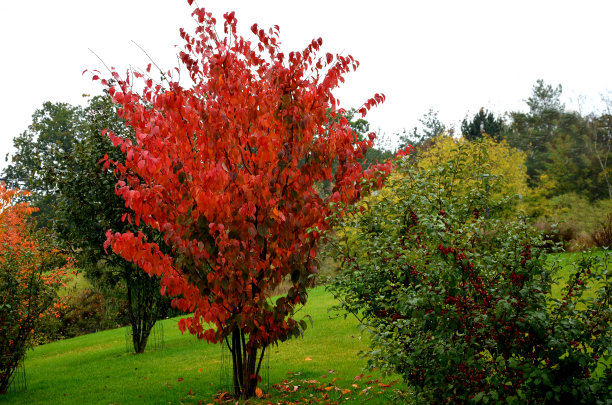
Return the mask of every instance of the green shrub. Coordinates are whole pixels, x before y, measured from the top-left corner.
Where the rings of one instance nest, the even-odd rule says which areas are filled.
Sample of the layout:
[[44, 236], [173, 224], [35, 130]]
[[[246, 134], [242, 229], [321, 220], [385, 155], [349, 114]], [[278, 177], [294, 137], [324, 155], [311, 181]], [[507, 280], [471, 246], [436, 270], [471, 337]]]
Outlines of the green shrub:
[[608, 214], [604, 222], [602, 223], [600, 228], [596, 230], [591, 234], [591, 238], [596, 247], [608, 248], [612, 247], [612, 214]]
[[340, 300], [339, 308], [354, 314], [372, 334], [372, 348], [367, 354], [370, 366], [400, 373], [414, 389], [417, 403], [598, 403], [612, 397], [611, 359], [609, 351], [612, 346], [610, 273], [608, 267], [611, 255], [586, 256], [575, 264], [561, 297], [550, 297], [551, 287], [560, 264], [548, 258], [541, 235], [521, 217], [509, 215], [514, 199], [510, 197], [494, 197], [493, 188], [503, 188], [503, 179], [488, 179], [489, 184], [476, 183], [468, 193], [455, 193], [456, 179], [477, 178], [487, 170], [486, 158], [466, 166], [464, 152], [459, 152], [453, 159], [429, 170], [419, 170], [407, 159], [397, 161], [396, 173], [383, 191], [354, 209], [338, 231], [338, 257], [342, 270], [329, 288]]
[[578, 238], [579, 232], [577, 224], [572, 221], [557, 223], [546, 221], [542, 219], [537, 219], [534, 224], [535, 228], [540, 232], [543, 239], [551, 248], [554, 247], [561, 246], [566, 249], [572, 242]]
[[[125, 283], [120, 280], [105, 283], [97, 282], [95, 286], [65, 291], [64, 306], [60, 309], [55, 310], [54, 316], [47, 316], [41, 319], [41, 323], [35, 333], [35, 344], [44, 344], [54, 341], [118, 327], [130, 324], [129, 318], [127, 294]], [[170, 307], [171, 299], [167, 297], [162, 297], [157, 319], [164, 319], [184, 314], [180, 310]]]
[[535, 199], [532, 203], [537, 205], [540, 210], [538, 218], [549, 223], [554, 223], [561, 224], [568, 223], [579, 231], [590, 233], [601, 227], [601, 219], [606, 217], [612, 210], [612, 199], [590, 201], [586, 198], [575, 193], [568, 193], [553, 197], [549, 199]]
[[115, 308], [112, 314], [107, 315], [109, 307], [112, 305], [112, 298], [108, 298], [99, 291], [92, 289], [86, 289], [69, 301], [68, 310], [62, 315], [62, 335], [65, 337], [72, 337], [84, 334], [126, 325], [125, 317], [121, 317], [121, 311], [120, 306]]
[[42, 319], [42, 323], [36, 333], [36, 344], [43, 344], [62, 339], [127, 325], [129, 323], [127, 315], [127, 301], [108, 291], [104, 293], [94, 288], [88, 288], [68, 297], [65, 301], [65, 306], [57, 312], [57, 316], [48, 316]]

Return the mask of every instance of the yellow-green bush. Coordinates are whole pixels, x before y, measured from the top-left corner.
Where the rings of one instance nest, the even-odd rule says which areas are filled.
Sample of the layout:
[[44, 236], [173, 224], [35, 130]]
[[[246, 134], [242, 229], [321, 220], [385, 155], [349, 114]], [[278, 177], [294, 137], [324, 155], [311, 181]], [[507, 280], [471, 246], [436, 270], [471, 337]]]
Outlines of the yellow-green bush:
[[[445, 135], [434, 139], [433, 145], [425, 150], [420, 151], [417, 155], [419, 169], [429, 170], [452, 161], [458, 164], [479, 169], [483, 173], [473, 173], [468, 177], [454, 179], [453, 183], [459, 193], [465, 193], [477, 186], [484, 184], [494, 198], [503, 195], [517, 195], [524, 197], [530, 193], [527, 184], [527, 175], [525, 163], [526, 154], [512, 147], [504, 140], [498, 142], [485, 135], [480, 141], [469, 141], [463, 138], [455, 138]], [[503, 178], [503, 182], [491, 182], [492, 178]], [[503, 187], [494, 188], [494, 184], [503, 184]], [[459, 160], [460, 151], [464, 158]]]

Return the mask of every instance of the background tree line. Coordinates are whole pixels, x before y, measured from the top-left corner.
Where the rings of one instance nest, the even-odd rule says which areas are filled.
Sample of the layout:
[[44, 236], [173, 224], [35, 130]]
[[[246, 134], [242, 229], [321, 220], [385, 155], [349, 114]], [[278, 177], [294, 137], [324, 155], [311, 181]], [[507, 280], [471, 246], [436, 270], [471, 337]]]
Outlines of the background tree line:
[[[526, 153], [526, 165], [530, 189], [539, 189], [549, 198], [569, 193], [577, 193], [593, 201], [612, 198], [609, 163], [611, 155], [612, 127], [612, 117], [611, 113], [612, 100], [602, 97], [603, 105], [600, 112], [582, 113], [578, 111], [568, 111], [560, 100], [562, 93], [562, 85], [552, 86], [539, 79], [532, 89], [532, 93], [525, 101], [529, 109], [527, 112], [514, 111], [508, 112], [502, 118], [483, 108], [472, 116], [466, 116], [461, 124], [461, 136], [470, 141], [480, 139], [486, 134], [497, 141], [506, 140], [510, 146]], [[410, 143], [420, 145], [427, 140], [444, 133], [453, 134], [455, 129], [447, 126], [440, 121], [435, 110], [431, 109], [420, 121], [420, 128], [415, 127], [411, 132], [401, 137], [401, 146]]]
[[[553, 86], [539, 79], [525, 101], [528, 111], [512, 111], [498, 116], [482, 107], [475, 115], [466, 115], [460, 126], [461, 140], [474, 141], [487, 136], [496, 142], [502, 142], [524, 154], [524, 160], [515, 164], [526, 169], [528, 190], [521, 194], [523, 201], [522, 207], [539, 229], [555, 241], [562, 241], [569, 247], [575, 250], [603, 243], [593, 240], [607, 240], [612, 232], [612, 223], [609, 216], [612, 211], [612, 191], [610, 183], [610, 167], [612, 131], [611, 98], [603, 96], [599, 109], [588, 113], [567, 110], [561, 101], [562, 85]], [[428, 149], [440, 135], [454, 136], [456, 129], [441, 122], [436, 111], [431, 109], [419, 121], [418, 126], [400, 136], [400, 148], [413, 143], [417, 148], [417, 155]]]

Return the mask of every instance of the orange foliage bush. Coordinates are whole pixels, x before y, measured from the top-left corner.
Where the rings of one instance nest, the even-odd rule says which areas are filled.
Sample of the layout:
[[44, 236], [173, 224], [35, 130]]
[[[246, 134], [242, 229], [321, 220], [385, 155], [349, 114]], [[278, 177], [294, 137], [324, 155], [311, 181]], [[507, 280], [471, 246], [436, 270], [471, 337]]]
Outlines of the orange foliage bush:
[[51, 249], [45, 241], [33, 233], [27, 218], [37, 209], [24, 202], [16, 204], [15, 199], [29, 193], [15, 189], [7, 190], [4, 183], [0, 183], [0, 394], [7, 391], [13, 372], [23, 358], [27, 349], [32, 343], [31, 338], [40, 320], [49, 309], [51, 314], [57, 315], [63, 304], [57, 297], [57, 288], [61, 286], [71, 261], [55, 249]]

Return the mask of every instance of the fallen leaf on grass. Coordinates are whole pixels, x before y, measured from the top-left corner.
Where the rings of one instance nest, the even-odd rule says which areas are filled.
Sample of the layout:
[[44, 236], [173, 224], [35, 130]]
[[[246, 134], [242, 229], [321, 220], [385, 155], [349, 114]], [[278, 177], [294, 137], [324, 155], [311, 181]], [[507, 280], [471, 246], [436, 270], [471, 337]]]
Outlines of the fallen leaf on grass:
[[258, 398], [262, 398], [263, 394], [262, 390], [258, 387], [257, 386], [255, 390], [255, 394]]
[[311, 361], [312, 359], [309, 357], [307, 357], [303, 360], [307, 361]]
[[223, 403], [227, 403], [233, 401], [234, 398], [227, 392], [221, 392], [219, 393], [218, 393], [214, 400], [214, 402]]
[[180, 379], [179, 377], [177, 381], [180, 382], [184, 380], [182, 377]]

